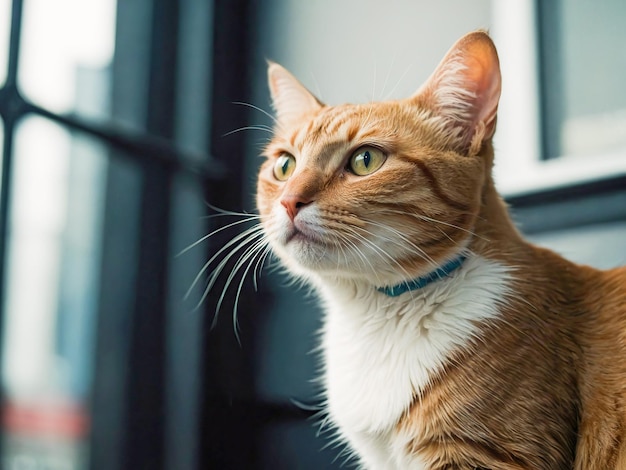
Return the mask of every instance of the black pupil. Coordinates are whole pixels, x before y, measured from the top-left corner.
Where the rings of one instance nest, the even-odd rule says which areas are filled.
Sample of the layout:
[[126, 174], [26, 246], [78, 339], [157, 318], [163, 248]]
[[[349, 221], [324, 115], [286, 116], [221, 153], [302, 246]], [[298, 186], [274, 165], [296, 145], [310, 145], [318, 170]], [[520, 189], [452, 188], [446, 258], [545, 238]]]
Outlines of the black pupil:
[[368, 168], [370, 163], [370, 159], [371, 159], [369, 151], [365, 151], [363, 154], [363, 162], [366, 168]]
[[284, 162], [281, 169], [283, 174], [286, 174], [288, 169], [289, 164], [289, 160], [288, 158], [284, 158]]

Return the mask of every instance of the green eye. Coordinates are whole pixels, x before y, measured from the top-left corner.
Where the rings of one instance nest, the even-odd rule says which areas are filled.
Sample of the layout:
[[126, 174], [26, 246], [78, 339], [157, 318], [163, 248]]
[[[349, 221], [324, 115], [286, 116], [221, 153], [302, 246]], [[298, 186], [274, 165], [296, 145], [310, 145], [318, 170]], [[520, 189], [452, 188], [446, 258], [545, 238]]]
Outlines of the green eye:
[[349, 163], [350, 170], [359, 176], [366, 176], [378, 170], [383, 164], [386, 158], [381, 150], [371, 147], [360, 147], [351, 157]]
[[278, 181], [285, 181], [291, 176], [295, 169], [296, 163], [295, 158], [291, 155], [285, 153], [278, 157], [275, 163], [274, 168], [274, 175]]

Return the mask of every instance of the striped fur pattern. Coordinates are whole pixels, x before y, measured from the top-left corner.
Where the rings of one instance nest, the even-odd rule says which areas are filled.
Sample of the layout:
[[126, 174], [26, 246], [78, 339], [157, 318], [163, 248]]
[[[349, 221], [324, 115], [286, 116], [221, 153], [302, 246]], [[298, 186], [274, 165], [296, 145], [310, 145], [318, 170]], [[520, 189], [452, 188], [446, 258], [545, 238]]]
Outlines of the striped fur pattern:
[[[326, 312], [322, 337], [323, 375], [328, 419], [336, 428], [338, 439], [346, 442], [357, 464], [366, 469], [608, 470], [626, 468], [626, 270], [599, 271], [572, 263], [551, 252], [526, 243], [512, 223], [492, 181], [493, 138], [500, 88], [500, 73], [495, 47], [485, 32], [472, 32], [457, 42], [427, 82], [409, 99], [356, 105], [325, 106], [289, 73], [276, 63], [269, 66], [269, 83], [278, 119], [259, 174], [257, 201], [265, 236], [287, 270], [315, 288]], [[389, 298], [377, 289], [427, 274], [462, 253], [468, 260], [450, 276], [420, 289]], [[352, 164], [358, 156], [364, 163], [358, 172]]]

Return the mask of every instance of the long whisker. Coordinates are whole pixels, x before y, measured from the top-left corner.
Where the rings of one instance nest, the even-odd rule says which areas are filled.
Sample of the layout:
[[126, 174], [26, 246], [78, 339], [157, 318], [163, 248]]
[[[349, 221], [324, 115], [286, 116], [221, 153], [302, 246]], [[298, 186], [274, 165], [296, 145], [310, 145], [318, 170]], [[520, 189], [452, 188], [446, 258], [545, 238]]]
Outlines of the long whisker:
[[413, 253], [418, 255], [425, 260], [432, 264], [433, 267], [437, 267], [437, 263], [420, 247], [408, 238], [405, 234], [394, 228], [384, 224], [378, 223], [372, 220], [366, 219], [366, 222], [374, 226], [381, 228], [390, 232], [398, 237], [410, 247]]
[[212, 210], [218, 213], [214, 215], [226, 215], [246, 217], [260, 219], [260, 215], [252, 213], [240, 212], [232, 211], [223, 209], [213, 205], [205, 201], [205, 205]]
[[[250, 220], [254, 220], [254, 218], [248, 218], [250, 219], [241, 220], [228, 224], [215, 230], [204, 236], [181, 251], [175, 256], [178, 257], [184, 254], [211, 237], [222, 231], [227, 230], [228, 228], [248, 222], [250, 222]], [[217, 215], [222, 215], [221, 213]]]
[[311, 77], [315, 86], [316, 92], [316, 97], [323, 101], [324, 101], [319, 85], [319, 84], [312, 70], [310, 73], [310, 75]]
[[[225, 285], [220, 296], [217, 304], [216, 311], [219, 311], [224, 300], [227, 290], [238, 272], [250, 258], [256, 255], [259, 251], [266, 247], [268, 242], [262, 236], [260, 240], [256, 240], [253, 245], [246, 250], [239, 258], [226, 280]], [[244, 272], [244, 277], [250, 268], [251, 262]]]
[[[219, 276], [230, 260], [239, 250], [246, 247], [246, 251], [240, 256], [239, 260], [248, 253], [253, 250], [262, 243], [266, 244], [270, 243], [266, 240], [265, 233], [260, 225], [241, 234], [233, 239], [228, 245], [231, 245], [241, 239], [245, 234], [245, 238], [227, 255], [221, 260], [211, 273], [203, 295], [200, 301], [201, 304], [206, 298], [208, 294], [213, 287]], [[229, 280], [223, 290], [223, 297], [229, 285], [232, 280], [229, 275]], [[211, 262], [225, 250], [226, 246], [212, 258]], [[237, 265], [233, 270], [239, 269]], [[221, 306], [221, 301], [217, 309]]]
[[269, 127], [262, 125], [252, 125], [250, 126], [246, 126], [235, 129], [226, 133], [222, 135], [222, 137], [226, 137], [233, 134], [243, 131], [248, 130], [260, 130], [272, 134], [273, 130]]
[[236, 105], [246, 106], [258, 111], [262, 113], [271, 119], [274, 123], [279, 124], [278, 120], [270, 113], [259, 107], [249, 103], [238, 101], [236, 101], [232, 103]]
[[[233, 271], [233, 276], [247, 260], [247, 258], [252, 258], [242, 273], [236, 293], [233, 312], [233, 328], [238, 342], [240, 343], [238, 328], [237, 316], [239, 300], [245, 279], [246, 279], [247, 274], [257, 258], [260, 260], [264, 258], [269, 249], [267, 240], [263, 240], [250, 250], [250, 255], [242, 259], [238, 263], [239, 267], [236, 267]], [[223, 295], [228, 287], [228, 283], [222, 294]], [[221, 301], [218, 305], [217, 311], [219, 311], [219, 307], [221, 306]]]
[[[363, 237], [354, 230], [349, 227], [344, 227], [350, 232], [345, 232], [341, 234], [343, 239], [354, 251], [363, 263], [363, 267], [369, 267], [374, 275], [378, 278], [378, 272], [362, 251], [355, 242], [352, 241], [347, 238], [348, 236], [357, 241], [363, 241]], [[344, 255], [347, 263], [348, 263], [347, 255]]]
[[373, 82], [372, 93], [372, 97], [370, 101], [372, 104], [376, 99], [376, 89], [377, 69], [377, 65], [375, 60], [374, 62], [374, 73]]
[[[231, 244], [238, 239], [241, 239], [244, 234], [246, 235], [245, 239], [238, 244], [230, 253], [225, 256], [221, 260], [211, 273], [209, 279], [205, 292], [208, 293], [211, 289], [224, 268], [238, 251], [252, 243], [255, 243], [264, 236], [259, 227], [256, 231], [245, 233], [245, 232], [234, 239], [229, 243]], [[224, 248], [214, 255], [212, 259], [213, 260], [224, 251]]]
[[485, 241], [489, 241], [490, 240], [480, 235], [473, 231], [457, 225], [449, 223], [429, 217], [423, 215], [415, 214], [415, 217], [425, 221], [442, 225], [450, 227], [459, 230], [468, 234], [474, 237], [479, 238]]
[[255, 268], [253, 272], [253, 284], [255, 291], [258, 291], [258, 279], [260, 278], [260, 274], [264, 267], [265, 262], [268, 256], [272, 253], [271, 248], [268, 244], [262, 257], [260, 257], [256, 264]]
[[[201, 277], [209, 268], [214, 261], [225, 251], [236, 243], [240, 242], [238, 246], [228, 255], [227, 259], [231, 258], [233, 253], [237, 251], [248, 243], [252, 239], [263, 235], [259, 233], [262, 229], [261, 225], [257, 225], [241, 233], [226, 244], [209, 259], [203, 266], [199, 273], [197, 274], [185, 295], [185, 299], [187, 299]], [[207, 295], [203, 295], [199, 303], [202, 303]], [[220, 268], [221, 262], [220, 264], [216, 269]]]
[[489, 240], [466, 228], [453, 224], [443, 221], [421, 214], [404, 211], [388, 209], [385, 209], [385, 212], [389, 213], [393, 213], [401, 215], [413, 217], [424, 221], [438, 224], [450, 227], [464, 232], [468, 234], [484, 240], [489, 242]]
[[[377, 245], [367, 238], [367, 236], [363, 236], [356, 231], [357, 230], [352, 230], [354, 238], [370, 247], [382, 260], [386, 262], [390, 262], [396, 266], [407, 277], [411, 277], [404, 267], [393, 257], [383, 249]], [[362, 231], [366, 235], [371, 235], [371, 233], [361, 227], [355, 227]], [[372, 269], [378, 280], [378, 271], [372, 268]]]
[[391, 71], [393, 68], [397, 55], [397, 50], [396, 50], [393, 55], [391, 64], [387, 71], [383, 85], [382, 89], [381, 90], [380, 95], [383, 96], [389, 80]]
[[395, 91], [412, 67], [412, 65], [409, 65], [404, 72], [400, 77], [394, 86], [391, 90], [383, 99], [383, 102], [387, 100], [392, 96]]
[[[350, 247], [357, 256], [363, 261], [363, 268], [369, 268], [378, 281], [380, 281], [379, 272], [372, 264], [358, 246], [359, 243], [367, 246], [386, 263], [390, 263], [396, 266], [407, 278], [411, 276], [401, 264], [392, 256], [382, 248], [368, 238], [374, 235], [365, 228], [355, 225], [351, 226], [343, 223], [341, 224], [331, 224], [335, 229], [337, 234], [342, 242]], [[400, 241], [396, 239], [387, 237], [383, 235], [376, 236], [392, 244], [399, 245], [401, 240], [405, 242], [402, 245], [403, 249], [407, 250], [407, 246], [412, 247], [409, 251], [435, 266], [437, 266], [424, 251], [413, 243], [399, 231], [395, 231], [396, 236], [401, 239]], [[393, 231], [393, 229], [384, 225], [378, 224], [372, 221], [371, 225], [380, 225], [380, 227]], [[368, 219], [363, 219], [364, 222], [368, 223]], [[356, 241], [352, 242], [347, 236]]]
[[[223, 260], [222, 260], [211, 274], [207, 283], [204, 290], [203, 294], [196, 307], [197, 308], [205, 301], [208, 295], [211, 291], [219, 276], [227, 264], [230, 259], [247, 243], [250, 243], [247, 241], [239, 246], [234, 250]], [[219, 308], [216, 308], [215, 313], [212, 324], [212, 328], [216, 324], [219, 311]], [[221, 293], [224, 295], [227, 289], [226, 285]], [[219, 305], [221, 308], [221, 301]]]

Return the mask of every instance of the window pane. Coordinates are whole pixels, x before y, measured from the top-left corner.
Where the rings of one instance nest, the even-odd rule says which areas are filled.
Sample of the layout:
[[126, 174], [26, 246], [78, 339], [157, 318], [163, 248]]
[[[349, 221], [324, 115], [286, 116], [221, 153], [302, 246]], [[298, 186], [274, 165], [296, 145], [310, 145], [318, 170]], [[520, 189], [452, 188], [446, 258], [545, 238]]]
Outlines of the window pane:
[[74, 111], [90, 117], [107, 117], [109, 112], [110, 67], [114, 50], [116, 0], [54, 0], [29, 0], [24, 2], [21, 49], [20, 56], [19, 84], [25, 95], [37, 104], [56, 112]]
[[11, 14], [11, 0], [0, 0], [0, 85], [4, 84], [7, 74], [8, 51], [9, 47], [10, 26]]
[[7, 64], [9, 56], [9, 36], [11, 29], [11, 0], [0, 0], [0, 86], [4, 83], [7, 77]]
[[541, 16], [543, 59], [543, 80], [545, 85], [546, 151], [548, 157], [563, 156], [594, 156], [626, 150], [626, 58], [626, 30], [623, 25], [626, 14], [626, 3], [622, 0], [606, 0], [602, 2], [568, 2], [562, 0], [553, 2], [538, 2]]
[[107, 163], [105, 149], [90, 139], [71, 134], [64, 129], [41, 118], [28, 118], [18, 128], [16, 134], [9, 229], [4, 330], [2, 358], [2, 378], [6, 399], [3, 415], [5, 468], [52, 468], [77, 469], [86, 468], [89, 415], [86, 405], [92, 379], [94, 330], [97, 307], [104, 183]]

